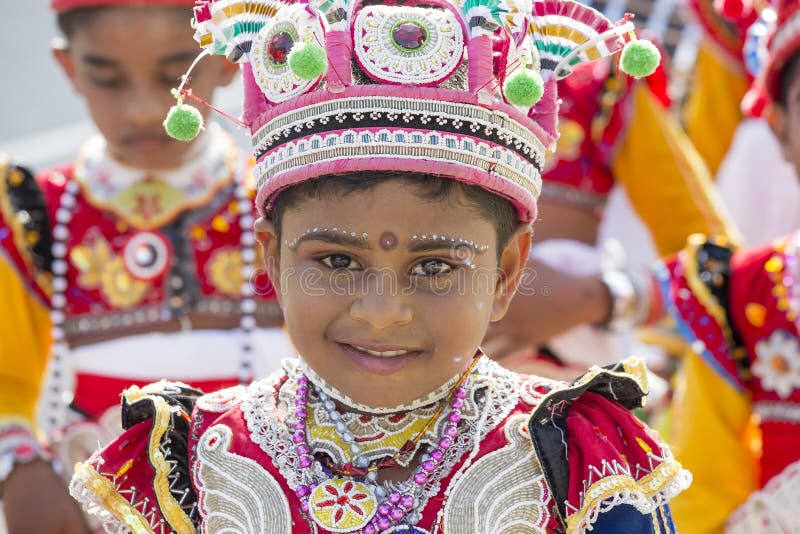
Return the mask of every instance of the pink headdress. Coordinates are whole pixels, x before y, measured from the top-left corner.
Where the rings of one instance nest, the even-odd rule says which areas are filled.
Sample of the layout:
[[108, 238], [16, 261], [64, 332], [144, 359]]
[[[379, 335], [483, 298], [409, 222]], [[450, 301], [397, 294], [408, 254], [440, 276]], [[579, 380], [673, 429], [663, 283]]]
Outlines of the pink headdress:
[[777, 16], [777, 20], [767, 40], [767, 57], [764, 67], [762, 80], [763, 86], [769, 98], [774, 102], [780, 100], [781, 86], [781, 74], [787, 62], [800, 51], [800, 0], [779, 0], [774, 4]]
[[[323, 0], [306, 2], [207, 0], [195, 3], [196, 38], [207, 53], [226, 55], [231, 60], [243, 62], [244, 86], [243, 119], [251, 131], [257, 165], [258, 209], [266, 215], [277, 193], [289, 186], [322, 176], [360, 171], [422, 172], [475, 184], [506, 198], [516, 206], [521, 221], [535, 219], [545, 150], [555, 144], [558, 107], [555, 81], [567, 75], [575, 64], [608, 56], [624, 48], [634, 26], [627, 20], [616, 26], [596, 11], [571, 0], [396, 0], [373, 2], [357, 0]], [[630, 49], [633, 65], [645, 63], [636, 75], [646, 74], [654, 58]]]

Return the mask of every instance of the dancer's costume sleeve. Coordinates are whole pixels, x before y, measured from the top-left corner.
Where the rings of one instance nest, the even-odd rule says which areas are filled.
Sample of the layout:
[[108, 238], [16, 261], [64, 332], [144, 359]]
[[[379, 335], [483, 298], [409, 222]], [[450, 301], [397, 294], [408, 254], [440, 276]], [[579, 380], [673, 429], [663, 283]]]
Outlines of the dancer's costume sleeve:
[[635, 417], [629, 410], [642, 405], [646, 389], [646, 374], [644, 366], [637, 358], [631, 358], [608, 368], [595, 367], [572, 385], [549, 393], [532, 414], [529, 424], [529, 431], [553, 496], [558, 514], [568, 533], [590, 531], [604, 534], [621, 531], [621, 524], [627, 534], [676, 533], [668, 502], [690, 484], [691, 476], [673, 457], [669, 448], [656, 433]]
[[0, 156], [0, 302], [2, 306], [2, 318], [0, 322], [0, 439], [23, 431], [31, 434], [33, 430], [35, 406], [48, 357], [51, 340], [49, 302], [50, 229], [42, 193], [33, 177], [28, 171], [10, 164]]
[[752, 445], [755, 434], [751, 414], [746, 354], [730, 321], [730, 285], [732, 249], [724, 240], [692, 236], [687, 247], [672, 260], [658, 265], [657, 271], [664, 304], [681, 333], [689, 342], [678, 379], [673, 418], [676, 423], [672, 443], [676, 456], [694, 475], [695, 481], [688, 490], [674, 501], [673, 510], [680, 533], [695, 534], [721, 532], [726, 518], [757, 486], [757, 462]]

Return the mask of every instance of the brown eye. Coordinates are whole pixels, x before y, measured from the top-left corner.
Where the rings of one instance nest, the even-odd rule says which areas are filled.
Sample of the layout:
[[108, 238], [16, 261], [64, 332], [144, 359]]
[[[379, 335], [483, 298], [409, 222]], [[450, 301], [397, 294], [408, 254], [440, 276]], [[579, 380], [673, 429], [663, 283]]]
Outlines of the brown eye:
[[436, 259], [425, 259], [414, 266], [411, 272], [413, 275], [420, 276], [436, 276], [444, 274], [448, 274], [452, 271], [452, 267], [446, 262]]
[[354, 260], [348, 256], [343, 254], [332, 254], [320, 259], [322, 263], [332, 269], [352, 269], [359, 268], [359, 264]]

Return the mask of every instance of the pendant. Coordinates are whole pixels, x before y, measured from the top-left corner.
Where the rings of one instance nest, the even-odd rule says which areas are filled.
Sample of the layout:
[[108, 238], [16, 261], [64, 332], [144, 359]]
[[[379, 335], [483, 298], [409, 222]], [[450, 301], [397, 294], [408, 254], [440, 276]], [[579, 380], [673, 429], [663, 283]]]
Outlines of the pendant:
[[165, 236], [159, 232], [139, 231], [130, 237], [126, 242], [123, 248], [123, 257], [125, 268], [132, 277], [140, 281], [149, 282], [163, 275], [169, 267], [172, 251], [171, 244]]
[[313, 519], [319, 526], [332, 532], [348, 532], [357, 531], [365, 527], [376, 513], [377, 505], [377, 500], [371, 489], [363, 483], [341, 478], [333, 478], [317, 486], [309, 497], [308, 505], [309, 513]]

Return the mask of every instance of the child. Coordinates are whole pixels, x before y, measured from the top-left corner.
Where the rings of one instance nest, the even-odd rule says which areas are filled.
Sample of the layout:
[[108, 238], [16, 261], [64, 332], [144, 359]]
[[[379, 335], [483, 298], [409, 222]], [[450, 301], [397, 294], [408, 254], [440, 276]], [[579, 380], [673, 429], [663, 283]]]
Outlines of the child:
[[[66, 40], [53, 53], [79, 94], [83, 97], [101, 135], [88, 140], [72, 163], [33, 178], [14, 175], [0, 184], [0, 264], [3, 319], [0, 323], [0, 477], [10, 528], [49, 529], [66, 523], [57, 512], [42, 514], [39, 502], [69, 501], [65, 486], [53, 483], [51, 467], [35, 460], [41, 453], [33, 434], [34, 407], [40, 390], [44, 392], [42, 411], [54, 455], [69, 476], [73, 463], [118, 434], [118, 424], [106, 412], [116, 412], [120, 388], [169, 377], [212, 389], [248, 381], [253, 373], [275, 370], [280, 357], [292, 354], [279, 328], [282, 316], [264, 274], [253, 276], [256, 254], [248, 179], [249, 159], [220, 128], [212, 126], [192, 144], [167, 138], [161, 123], [171, 101], [169, 93], [197, 52], [187, 22], [193, 1], [57, 0], [52, 3]], [[192, 79], [194, 94], [209, 101], [215, 88], [228, 83], [238, 70], [219, 57], [200, 66]], [[52, 377], [46, 389], [39, 384], [49, 359]], [[261, 345], [271, 346], [271, 352], [251, 350]]]
[[[694, 472], [696, 484], [675, 503], [676, 521], [682, 533], [732, 532], [739, 533], [768, 533], [798, 532], [800, 525], [795, 505], [800, 487], [798, 416], [800, 403], [800, 344], [798, 340], [798, 258], [798, 231], [765, 247], [735, 253], [725, 240], [695, 237], [685, 251], [659, 269], [664, 299], [685, 336], [692, 342], [692, 352], [685, 357], [675, 410], [675, 453]], [[776, 6], [777, 22], [770, 32], [765, 66], [756, 82], [765, 89], [769, 99], [767, 116], [787, 162], [800, 169], [800, 107], [800, 78], [798, 74], [800, 1], [788, 0]]]
[[[555, 78], [567, 74], [563, 66], [619, 50], [630, 25], [614, 26], [597, 13], [572, 2], [553, 1], [503, 12], [496, 4], [465, 4], [463, 12], [450, 2], [325, 4], [252, 3], [244, 10], [231, 10], [227, 2], [201, 2], [196, 8], [196, 36], [209, 50], [245, 60], [245, 117], [253, 133], [259, 179], [257, 231], [290, 335], [302, 358], [287, 361], [283, 370], [259, 382], [206, 395], [180, 384], [162, 383], [127, 390], [123, 402], [124, 434], [77, 469], [70, 491], [114, 528], [140, 532], [416, 532], [480, 533], [521, 532], [673, 532], [667, 500], [687, 486], [689, 477], [658, 437], [625, 410], [641, 402], [643, 369], [631, 361], [610, 370], [594, 369], [573, 386], [509, 372], [484, 356], [478, 347], [489, 323], [502, 317], [515, 291], [527, 259], [545, 146], [554, 140], [557, 109]], [[630, 54], [647, 53], [644, 43], [632, 43]]]

